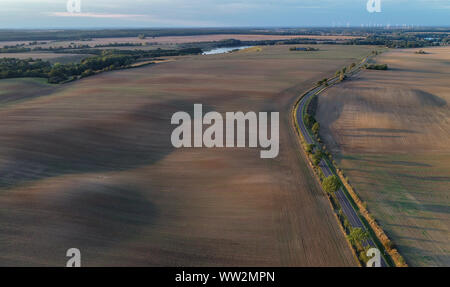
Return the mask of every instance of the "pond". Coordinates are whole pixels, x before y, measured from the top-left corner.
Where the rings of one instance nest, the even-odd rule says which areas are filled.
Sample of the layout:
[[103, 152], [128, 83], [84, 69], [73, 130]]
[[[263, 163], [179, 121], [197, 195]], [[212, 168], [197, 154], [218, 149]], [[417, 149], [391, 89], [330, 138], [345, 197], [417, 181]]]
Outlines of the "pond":
[[207, 55], [222, 54], [231, 52], [237, 50], [241, 50], [246, 49], [251, 47], [253, 46], [241, 46], [237, 47], [226, 47], [218, 48], [207, 51], [203, 53], [203, 55]]

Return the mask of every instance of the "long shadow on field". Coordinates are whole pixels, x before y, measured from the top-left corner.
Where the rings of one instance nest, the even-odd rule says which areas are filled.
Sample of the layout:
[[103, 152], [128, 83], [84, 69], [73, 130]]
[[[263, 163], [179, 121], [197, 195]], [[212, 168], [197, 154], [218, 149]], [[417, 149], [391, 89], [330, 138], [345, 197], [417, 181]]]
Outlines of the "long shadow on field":
[[0, 158], [8, 159], [7, 163], [0, 166], [0, 188], [8, 188], [31, 181], [53, 176], [72, 173], [119, 171], [154, 163], [174, 150], [170, 140], [171, 132], [175, 127], [170, 124], [173, 113], [180, 111], [192, 111], [193, 107], [192, 103], [178, 101], [172, 102], [146, 105], [136, 111], [105, 121], [84, 121], [80, 124], [53, 131], [13, 135], [9, 137], [7, 142], [3, 146], [7, 152], [4, 156], [0, 154]]
[[400, 138], [401, 136], [386, 135], [374, 134], [368, 134], [364, 135], [358, 134], [342, 134], [342, 136], [346, 137], [363, 138]]
[[432, 181], [445, 182], [450, 182], [450, 177], [444, 176], [418, 176], [406, 174], [401, 173], [397, 173], [394, 175], [401, 177], [412, 178], [412, 179]]
[[443, 99], [433, 94], [426, 92], [422, 90], [416, 90], [418, 89], [414, 90], [414, 91], [421, 104], [425, 106], [438, 107], [442, 107], [447, 105], [447, 102]]
[[396, 129], [378, 128], [359, 128], [357, 129], [353, 129], [356, 131], [371, 132], [378, 133], [407, 133], [414, 134], [419, 132], [417, 132], [412, 130], [402, 129]]
[[386, 225], [392, 226], [398, 228], [405, 228], [412, 229], [425, 230], [431, 231], [446, 232], [446, 230], [444, 229], [440, 229], [431, 227], [427, 227], [412, 225], [398, 224], [394, 224], [386, 223]]
[[[137, 236], [143, 226], [152, 225], [157, 215], [155, 207], [143, 194], [149, 192], [145, 190], [139, 190], [131, 185], [120, 185], [83, 182], [79, 185], [75, 184], [65, 190], [59, 190], [55, 192], [48, 192], [44, 191], [40, 194], [31, 194], [27, 192], [9, 196], [10, 201], [1, 202], [0, 217], [3, 223], [0, 227], [0, 234], [5, 235], [9, 238], [8, 242], [0, 242], [1, 249], [0, 262], [7, 264], [33, 264], [34, 260], [42, 263], [60, 266], [64, 266], [66, 249], [74, 247], [79, 248], [82, 252], [83, 262], [94, 262], [102, 257], [105, 249], [109, 246]], [[10, 262], [11, 258], [16, 258], [16, 263]], [[23, 258], [34, 258], [30, 261]]]
[[410, 257], [415, 259], [412, 265], [416, 265], [421, 264], [421, 265], [430, 267], [435, 266], [442, 266], [442, 267], [450, 265], [450, 256], [432, 252], [428, 250], [413, 247], [409, 245], [405, 245], [399, 244], [397, 246], [400, 252], [405, 254], [409, 254]]
[[387, 201], [386, 203], [392, 206], [393, 207], [404, 209], [408, 212], [428, 211], [429, 212], [450, 214], [450, 206], [446, 205], [434, 204], [418, 204], [414, 202], [410, 201]]
[[419, 238], [408, 236], [397, 236], [397, 239], [401, 239], [415, 241], [429, 243], [435, 243], [446, 244], [447, 242], [442, 241], [434, 240]]
[[21, 102], [52, 94], [62, 88], [60, 86], [43, 84], [36, 82], [29, 78], [20, 80], [14, 79], [9, 79], [5, 80], [0, 83], [2, 92], [0, 96], [0, 107], [3, 108], [8, 105], [13, 104], [17, 102]]
[[[419, 162], [407, 161], [384, 160], [380, 160], [368, 158], [364, 158], [364, 156], [369, 157], [366, 155], [354, 156], [348, 155], [344, 155], [346, 156], [342, 156], [342, 159], [346, 159], [346, 160], [363, 162], [372, 163], [379, 163], [385, 165], [391, 165], [409, 167], [432, 167], [432, 165], [424, 163]], [[360, 169], [351, 169], [354, 170], [362, 170]], [[402, 176], [402, 174], [398, 174], [398, 176]], [[416, 177], [420, 180], [422, 178]], [[347, 168], [347, 170], [351, 170], [349, 169]]]
[[[370, 110], [368, 111], [381, 112], [395, 114], [400, 112], [397, 106], [392, 106], [368, 99], [355, 93], [354, 89], [347, 89], [345, 98], [339, 95], [331, 92], [327, 97], [319, 97], [319, 101], [326, 103], [331, 101], [330, 105], [334, 108], [333, 112], [327, 115], [330, 125], [339, 119], [345, 105], [351, 105], [357, 108], [362, 108]], [[398, 95], [403, 97], [403, 101], [416, 107], [417, 111], [421, 111], [425, 107], [430, 107], [441, 108], [446, 106], [447, 102], [439, 96], [417, 89], [394, 89], [388, 90], [384, 88], [368, 88], [360, 87], [356, 90], [364, 94], [364, 93], [369, 92], [373, 93], [384, 94], [388, 92], [393, 94], [394, 96]], [[370, 129], [360, 129], [357, 131], [365, 131], [379, 134], [384, 133], [392, 133], [396, 134], [409, 133], [419, 133], [413, 130], [395, 129], [372, 128]], [[411, 113], [411, 109], [406, 109], [405, 113]], [[408, 92], [407, 97], [403, 96], [405, 92]]]

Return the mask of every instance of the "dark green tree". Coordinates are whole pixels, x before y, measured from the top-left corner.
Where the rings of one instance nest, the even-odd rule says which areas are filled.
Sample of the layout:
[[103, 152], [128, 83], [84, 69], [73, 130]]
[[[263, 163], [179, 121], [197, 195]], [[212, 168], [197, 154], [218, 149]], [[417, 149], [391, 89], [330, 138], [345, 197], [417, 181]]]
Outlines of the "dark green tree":
[[348, 236], [348, 238], [352, 245], [353, 245], [362, 249], [362, 246], [365, 240], [366, 241], [369, 237], [369, 233], [361, 228], [352, 228]]
[[323, 187], [326, 192], [331, 194], [336, 192], [341, 186], [341, 184], [339, 180], [335, 174], [324, 179], [323, 184], [322, 182]]

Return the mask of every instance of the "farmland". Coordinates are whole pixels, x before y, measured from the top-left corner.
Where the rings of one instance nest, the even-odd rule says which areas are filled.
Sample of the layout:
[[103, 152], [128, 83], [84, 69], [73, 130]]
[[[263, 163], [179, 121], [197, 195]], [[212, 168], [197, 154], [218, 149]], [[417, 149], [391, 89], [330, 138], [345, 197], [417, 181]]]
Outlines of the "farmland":
[[[318, 45], [319, 52], [289, 52], [289, 46], [279, 45], [220, 55], [174, 57], [174, 61], [127, 70], [107, 72], [64, 85], [50, 85], [38, 79], [14, 79], [0, 80], [1, 98], [8, 94], [8, 99], [0, 101], [0, 167], [2, 174], [0, 185], [0, 265], [65, 265], [65, 250], [74, 246], [82, 250], [84, 266], [355, 266], [356, 262], [325, 196], [305, 162], [299, 144], [290, 124], [290, 110], [295, 99], [315, 82], [331, 75], [337, 70], [367, 55], [372, 50], [371, 46], [354, 46]], [[206, 111], [280, 111], [280, 156], [272, 161], [259, 159], [259, 149], [174, 149], [169, 141], [171, 132], [170, 117], [177, 111], [192, 112], [194, 103], [202, 103]]]
[[377, 63], [389, 65], [387, 71], [366, 70], [355, 78], [330, 89], [319, 97], [317, 117], [321, 125], [320, 134], [360, 197], [366, 202], [369, 210], [379, 222], [410, 266], [448, 266], [450, 262], [449, 228], [450, 144], [450, 87], [448, 83], [449, 76], [450, 52], [449, 47], [425, 48], [425, 54], [417, 54], [418, 49], [400, 50], [391, 50], [376, 58]]
[[[91, 46], [100, 45], [104, 45], [114, 43], [125, 43], [142, 44], [151, 43], [156, 44], [171, 45], [187, 43], [218, 41], [229, 39], [234, 39], [244, 41], [278, 40], [289, 39], [304, 39], [327, 40], [345, 40], [359, 38], [355, 36], [337, 36], [331, 35], [327, 36], [315, 35], [250, 35], [241, 34], [243, 35], [235, 34], [212, 34], [210, 35], [176, 36], [147, 37], [142, 39], [135, 37], [122, 37], [100, 38], [95, 38], [87, 40], [74, 40], [60, 41], [52, 40], [38, 41], [41, 42], [45, 42], [45, 44], [39, 44], [35, 46], [46, 48], [51, 47], [66, 47], [72, 44], [79, 45], [87, 45]], [[25, 41], [0, 41], [0, 47], [9, 46], [13, 46], [19, 44], [29, 44]]]

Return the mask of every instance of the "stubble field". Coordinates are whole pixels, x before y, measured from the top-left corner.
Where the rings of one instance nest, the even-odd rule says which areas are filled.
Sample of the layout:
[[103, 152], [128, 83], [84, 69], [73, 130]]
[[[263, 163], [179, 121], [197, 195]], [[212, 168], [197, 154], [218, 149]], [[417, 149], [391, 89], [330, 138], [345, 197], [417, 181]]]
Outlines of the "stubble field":
[[[68, 41], [52, 41], [50, 40], [38, 42], [46, 42], [48, 43], [35, 45], [43, 48], [54, 47], [65, 47], [71, 44], [82, 45], [88, 45], [92, 46], [109, 44], [114, 43], [143, 43], [141, 44], [150, 43], [155, 43], [167, 45], [189, 43], [215, 41], [219, 41], [229, 39], [234, 39], [244, 41], [276, 40], [293, 39], [301, 38], [305, 39], [328, 40], [345, 40], [359, 38], [354, 36], [346, 36], [338, 35], [334, 36], [308, 35], [269, 35], [235, 34], [211, 34], [209, 35], [175, 36], [148, 37], [143, 39], [137, 37], [97, 38], [82, 41], [78, 40]], [[20, 44], [28, 44], [30, 41], [0, 41], [0, 47], [9, 46]]]
[[450, 266], [450, 111], [449, 107], [450, 99], [449, 71], [450, 63], [450, 47], [424, 49], [428, 54], [414, 54], [419, 49], [401, 50], [393, 50], [377, 57], [377, 62], [389, 66], [389, 71], [365, 71], [356, 78], [332, 88], [324, 95], [319, 97], [319, 104], [317, 116], [321, 125], [321, 136], [335, 155], [339, 164], [362, 199], [367, 202], [369, 209], [384, 228], [408, 263], [413, 266]]

